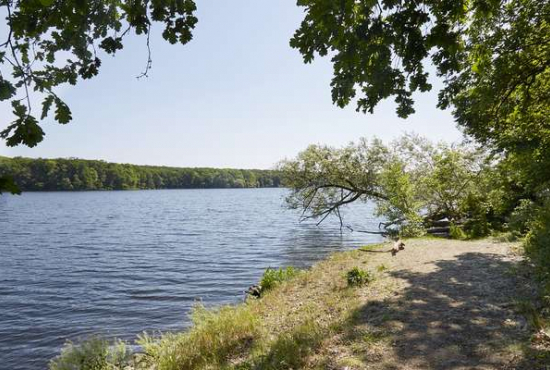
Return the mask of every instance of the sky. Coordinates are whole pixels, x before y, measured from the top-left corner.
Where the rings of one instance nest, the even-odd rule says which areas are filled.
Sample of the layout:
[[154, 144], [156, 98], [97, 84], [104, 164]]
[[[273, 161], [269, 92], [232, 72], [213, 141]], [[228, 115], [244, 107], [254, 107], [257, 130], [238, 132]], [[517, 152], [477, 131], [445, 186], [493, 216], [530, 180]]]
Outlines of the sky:
[[[417, 114], [405, 120], [397, 118], [393, 101], [382, 102], [372, 114], [356, 113], [354, 104], [342, 109], [332, 105], [330, 89], [332, 66], [328, 58], [318, 58], [311, 64], [306, 65], [298, 51], [290, 48], [289, 41], [305, 14], [293, 1], [237, 0], [232, 1], [197, 1], [199, 22], [194, 32], [194, 39], [187, 45], [171, 45], [161, 38], [162, 24], [153, 24], [151, 43], [153, 64], [148, 78], [136, 79], [144, 69], [147, 59], [145, 37], [132, 36], [125, 39], [125, 48], [114, 57], [103, 55], [100, 73], [95, 78], [58, 90], [72, 110], [73, 121], [63, 126], [47, 119], [41, 124], [46, 134], [44, 141], [34, 148], [20, 147], [9, 148], [0, 140], [0, 155], [52, 158], [74, 157], [124, 163], [189, 167], [255, 168], [268, 169], [284, 158], [291, 158], [312, 143], [342, 146], [361, 137], [378, 137], [388, 142], [407, 132], [413, 132], [436, 141], [459, 141], [463, 135], [455, 126], [450, 112], [436, 109], [437, 92], [441, 81], [433, 80], [433, 92], [415, 95]], [[0, 129], [13, 120], [8, 102], [2, 102], [0, 108]]]

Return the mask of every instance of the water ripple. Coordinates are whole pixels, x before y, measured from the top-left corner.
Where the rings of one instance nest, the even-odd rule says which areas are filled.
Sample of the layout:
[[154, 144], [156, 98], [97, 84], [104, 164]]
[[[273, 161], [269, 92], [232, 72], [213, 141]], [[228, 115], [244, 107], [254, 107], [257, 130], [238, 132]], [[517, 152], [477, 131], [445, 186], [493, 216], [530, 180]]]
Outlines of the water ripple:
[[[56, 193], [26, 193], [19, 197], [12, 196], [0, 197], [0, 349], [0, 367], [13, 370], [44, 369], [66, 340], [77, 340], [94, 333], [131, 339], [143, 331], [181, 330], [189, 324], [187, 314], [196, 301], [201, 301], [208, 306], [242, 301], [244, 290], [259, 279], [265, 268], [292, 265], [306, 267], [331, 252], [378, 241], [378, 237], [362, 234], [340, 233], [337, 222], [329, 222], [321, 227], [297, 223], [297, 214], [282, 208], [285, 189], [248, 189], [244, 190], [188, 190]], [[379, 221], [372, 216], [372, 206], [365, 204], [346, 210], [346, 220], [362, 228], [375, 228]]]

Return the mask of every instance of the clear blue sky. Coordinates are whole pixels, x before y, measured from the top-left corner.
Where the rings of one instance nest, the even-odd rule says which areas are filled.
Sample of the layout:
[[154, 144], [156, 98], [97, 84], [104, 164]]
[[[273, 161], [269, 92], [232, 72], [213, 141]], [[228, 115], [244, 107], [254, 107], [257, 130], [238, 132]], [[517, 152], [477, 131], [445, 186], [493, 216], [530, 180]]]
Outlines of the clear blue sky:
[[[449, 112], [436, 109], [437, 88], [431, 93], [417, 96], [416, 114], [405, 121], [397, 117], [392, 101], [381, 104], [372, 116], [356, 113], [354, 105], [341, 109], [332, 105], [330, 92], [331, 66], [329, 59], [317, 59], [313, 64], [305, 65], [299, 53], [289, 47], [288, 41], [304, 16], [303, 12], [292, 1], [236, 0], [232, 1], [197, 1], [199, 22], [194, 34], [194, 40], [186, 46], [168, 44], [160, 37], [161, 25], [155, 25], [151, 39], [153, 66], [149, 78], [136, 80], [146, 63], [146, 46], [144, 38], [134, 37], [126, 39], [125, 49], [115, 57], [104, 56], [99, 77], [63, 89], [61, 93], [73, 111], [73, 122], [64, 126], [48, 121], [44, 122], [45, 140], [35, 148], [9, 148], [0, 142], [0, 155], [39, 157], [74, 157], [140, 164], [250, 168], [269, 168], [282, 158], [294, 156], [311, 143], [323, 143], [339, 146], [363, 136], [370, 137], [376, 136], [388, 141], [405, 132], [415, 132], [434, 140], [456, 141], [462, 139]], [[3, 102], [0, 108], [0, 127], [4, 127], [11, 119], [8, 103]]]

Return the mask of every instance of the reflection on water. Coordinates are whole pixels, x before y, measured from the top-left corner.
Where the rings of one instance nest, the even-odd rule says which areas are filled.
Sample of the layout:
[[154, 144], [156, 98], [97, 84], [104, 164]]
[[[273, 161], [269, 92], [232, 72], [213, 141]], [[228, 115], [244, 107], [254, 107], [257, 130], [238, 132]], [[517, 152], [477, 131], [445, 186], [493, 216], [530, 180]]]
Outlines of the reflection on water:
[[[338, 221], [329, 219], [319, 228], [313, 223], [298, 223], [298, 214], [283, 208], [284, 189], [245, 189], [239, 190], [184, 190], [60, 193], [27, 193], [20, 197], [0, 196], [0, 349], [0, 365], [10, 369], [44, 369], [48, 359], [55, 355], [64, 341], [98, 333], [130, 339], [144, 330], [176, 330], [185, 327], [189, 310], [197, 299], [208, 305], [235, 303], [242, 299], [244, 290], [259, 279], [265, 268], [292, 265], [303, 267], [308, 266], [331, 252], [379, 241], [378, 236], [340, 231]], [[375, 229], [380, 221], [372, 216], [372, 207], [366, 203], [346, 209], [346, 221], [356, 227]]]

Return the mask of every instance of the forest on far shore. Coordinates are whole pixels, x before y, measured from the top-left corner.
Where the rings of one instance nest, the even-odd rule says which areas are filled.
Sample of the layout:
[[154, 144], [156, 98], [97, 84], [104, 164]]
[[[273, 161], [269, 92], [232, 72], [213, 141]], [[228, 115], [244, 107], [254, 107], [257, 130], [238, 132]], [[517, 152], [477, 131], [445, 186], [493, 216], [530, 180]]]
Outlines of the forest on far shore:
[[57, 191], [80, 190], [116, 190], [139, 189], [172, 189], [195, 188], [239, 188], [280, 187], [279, 172], [270, 170], [224, 169], [208, 168], [183, 168], [110, 163], [98, 160], [86, 160], [73, 158], [67, 159], [38, 159], [18, 157], [0, 157], [0, 176], [10, 174], [22, 191]]

